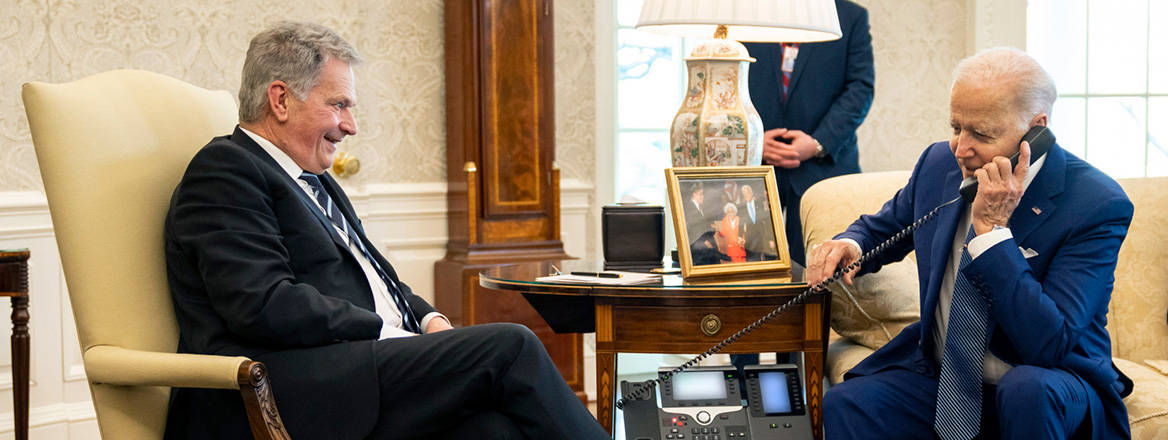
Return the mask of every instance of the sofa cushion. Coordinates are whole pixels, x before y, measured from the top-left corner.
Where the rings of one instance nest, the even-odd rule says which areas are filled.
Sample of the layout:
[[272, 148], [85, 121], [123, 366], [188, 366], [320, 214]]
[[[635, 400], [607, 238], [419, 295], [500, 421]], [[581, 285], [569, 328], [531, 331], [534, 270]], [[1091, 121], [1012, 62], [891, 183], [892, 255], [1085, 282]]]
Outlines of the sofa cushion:
[[[1124, 399], [1131, 427], [1132, 439], [1161, 439], [1168, 438], [1168, 376], [1146, 366], [1120, 358], [1113, 358], [1117, 367], [1133, 380], [1134, 386], [1132, 394]], [[1164, 365], [1168, 366], [1168, 361], [1159, 361]]]
[[1115, 282], [1110, 304], [1108, 325], [1114, 356], [1139, 362], [1150, 359], [1168, 359], [1168, 273], [1165, 267], [1168, 257], [1168, 217], [1168, 177], [1122, 179], [1118, 181], [1134, 204], [1133, 220], [1119, 253], [1119, 258], [1115, 272]]
[[[915, 262], [911, 257], [901, 262], [884, 266], [879, 272], [856, 278], [854, 286], [833, 285], [830, 324], [832, 329], [852, 342], [876, 350], [896, 336], [904, 327], [919, 320], [918, 280]], [[861, 214], [874, 213], [908, 181], [910, 171], [894, 171], [846, 175], [824, 180], [814, 185], [804, 193], [801, 203], [804, 245], [809, 249], [843, 231]]]
[[838, 384], [842, 382], [844, 374], [868, 356], [874, 353], [874, 349], [858, 344], [848, 339], [840, 337], [832, 339], [828, 347], [828, 363], [826, 369], [826, 380], [832, 384]]

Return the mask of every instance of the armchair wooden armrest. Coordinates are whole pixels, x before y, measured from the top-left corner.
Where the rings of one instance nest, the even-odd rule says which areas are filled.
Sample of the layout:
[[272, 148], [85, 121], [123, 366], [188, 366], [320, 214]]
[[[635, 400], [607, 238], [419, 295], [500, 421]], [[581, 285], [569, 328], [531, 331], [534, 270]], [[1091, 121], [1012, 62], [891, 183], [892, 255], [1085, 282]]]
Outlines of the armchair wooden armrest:
[[253, 435], [258, 439], [290, 439], [284, 427], [274, 400], [264, 365], [244, 357], [240, 357], [154, 352], [130, 349], [107, 345], [93, 346], [84, 352], [84, 360], [87, 374], [91, 383], [127, 386], [160, 386], [192, 388], [238, 389], [241, 393]]

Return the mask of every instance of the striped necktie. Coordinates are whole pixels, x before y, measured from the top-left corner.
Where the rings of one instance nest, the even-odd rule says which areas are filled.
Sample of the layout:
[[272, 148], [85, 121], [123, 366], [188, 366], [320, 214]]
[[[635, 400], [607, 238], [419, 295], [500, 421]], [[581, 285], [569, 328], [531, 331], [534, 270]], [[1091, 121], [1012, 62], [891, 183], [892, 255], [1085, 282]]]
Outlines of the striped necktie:
[[942, 440], [970, 439], [981, 432], [982, 387], [982, 371], [987, 335], [988, 305], [985, 299], [961, 271], [972, 261], [967, 248], [968, 243], [975, 235], [971, 226], [966, 238], [955, 279], [938, 385], [937, 404], [934, 428]]
[[782, 98], [784, 102], [787, 100], [788, 92], [795, 61], [798, 53], [799, 43], [784, 43], [782, 46], [781, 80], [782, 84]]
[[404, 296], [394, 281], [387, 274], [366, 247], [356, 232], [350, 225], [339, 208], [333, 201], [323, 186], [318, 176], [304, 171], [299, 178], [308, 184], [321, 207], [325, 209], [328, 218], [335, 226], [345, 233], [351, 243], [355, 243], [362, 254], [372, 265], [378, 275], [386, 285], [387, 289], [402, 315], [402, 323], [405, 330], [417, 333], [422, 333], [418, 322]]

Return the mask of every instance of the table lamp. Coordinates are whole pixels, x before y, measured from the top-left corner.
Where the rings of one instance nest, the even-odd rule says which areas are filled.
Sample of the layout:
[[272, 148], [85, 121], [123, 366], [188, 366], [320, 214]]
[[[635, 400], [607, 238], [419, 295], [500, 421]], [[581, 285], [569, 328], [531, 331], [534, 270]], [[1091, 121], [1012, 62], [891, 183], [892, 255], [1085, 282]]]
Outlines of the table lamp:
[[670, 133], [671, 157], [673, 167], [761, 165], [763, 128], [761, 120], [749, 97], [747, 76], [749, 63], [755, 61], [739, 41], [788, 43], [836, 40], [842, 36], [834, 0], [644, 0], [636, 29], [667, 35], [715, 38], [697, 44], [686, 59], [688, 83], [681, 106], [672, 122]]

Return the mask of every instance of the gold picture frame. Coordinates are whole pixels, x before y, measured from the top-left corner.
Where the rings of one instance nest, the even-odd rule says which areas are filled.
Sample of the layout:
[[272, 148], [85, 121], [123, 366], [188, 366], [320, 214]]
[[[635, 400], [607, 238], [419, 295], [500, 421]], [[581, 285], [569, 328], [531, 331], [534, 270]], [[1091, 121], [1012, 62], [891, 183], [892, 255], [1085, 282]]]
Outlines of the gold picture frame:
[[[678, 245], [680, 269], [684, 278], [761, 274], [780, 277], [789, 275], [791, 266], [773, 167], [767, 166], [747, 167], [678, 167], [665, 169], [671, 212]], [[747, 203], [747, 193], [753, 203]]]

